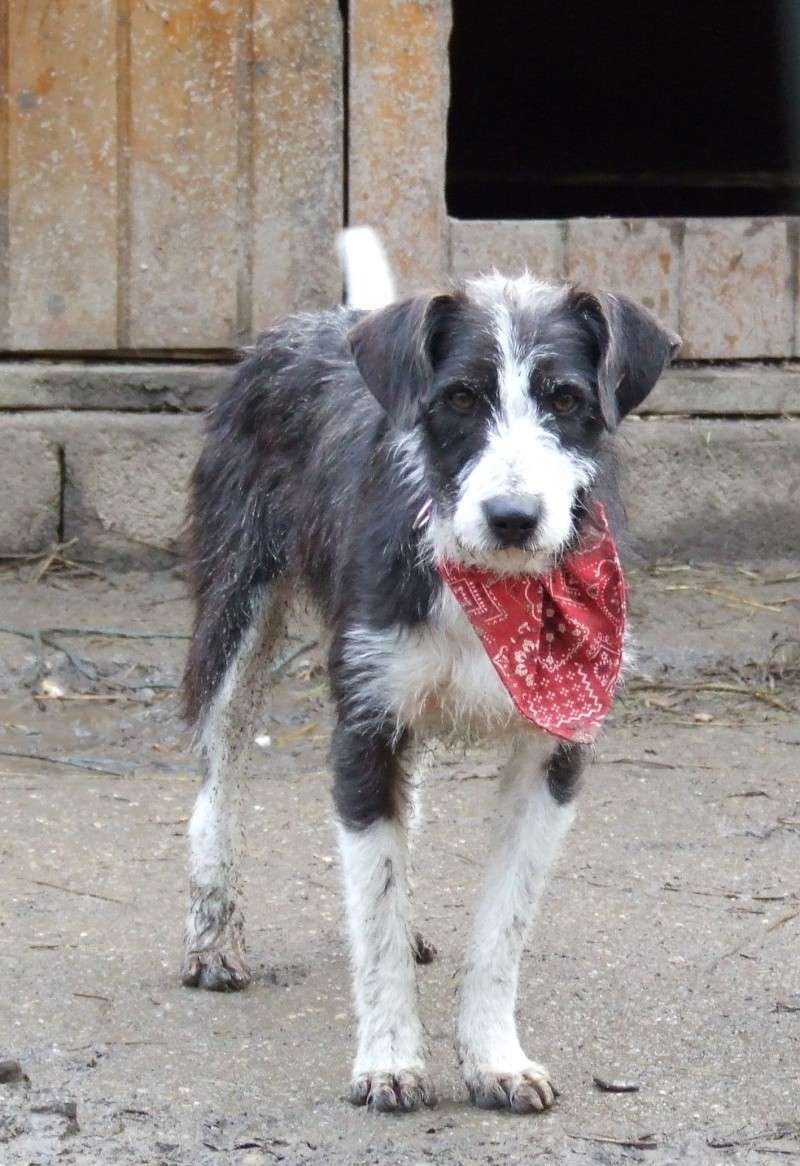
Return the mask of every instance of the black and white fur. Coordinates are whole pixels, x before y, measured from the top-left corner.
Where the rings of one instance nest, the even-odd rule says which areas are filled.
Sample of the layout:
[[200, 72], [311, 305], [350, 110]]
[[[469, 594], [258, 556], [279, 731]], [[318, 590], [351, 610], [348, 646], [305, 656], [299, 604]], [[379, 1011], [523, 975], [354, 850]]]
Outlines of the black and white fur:
[[679, 343], [645, 310], [624, 297], [492, 274], [439, 293], [387, 303], [391, 281], [373, 236], [361, 234], [344, 252], [360, 307], [292, 317], [262, 336], [209, 418], [206, 443], [193, 476], [190, 510], [190, 566], [197, 613], [185, 677], [186, 713], [197, 727], [206, 778], [191, 820], [191, 900], [186, 929], [183, 983], [214, 989], [242, 989], [248, 982], [239, 880], [239, 780], [271, 661], [280, 650], [286, 606], [299, 589], [310, 595], [330, 636], [329, 668], [336, 713], [331, 752], [359, 1031], [351, 1098], [380, 1110], [406, 1110], [433, 1101], [418, 1010], [408, 844], [415, 745], [429, 737], [489, 735], [510, 754], [500, 787], [497, 825], [460, 984], [456, 1044], [465, 1082], [475, 1103], [526, 1112], [550, 1107], [555, 1096], [548, 1074], [519, 1044], [514, 1012], [522, 944], [550, 867], [573, 818], [573, 798], [585, 750], [556, 740], [520, 718], [471, 627], [433, 568], [437, 555], [484, 565], [497, 573], [545, 572], [574, 545], [608, 458], [608, 437], [623, 416], [647, 395]]

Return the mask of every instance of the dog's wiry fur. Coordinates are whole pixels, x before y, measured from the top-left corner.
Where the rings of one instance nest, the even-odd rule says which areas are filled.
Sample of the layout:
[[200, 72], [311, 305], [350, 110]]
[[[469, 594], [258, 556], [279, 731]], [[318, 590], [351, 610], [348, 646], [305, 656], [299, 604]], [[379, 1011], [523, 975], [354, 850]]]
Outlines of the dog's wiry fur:
[[408, 1109], [433, 1100], [416, 1001], [415, 948], [408, 875], [408, 771], [414, 742], [447, 732], [490, 735], [509, 743], [512, 757], [501, 784], [499, 819], [460, 989], [456, 1044], [467, 1087], [476, 1103], [529, 1111], [549, 1107], [554, 1095], [546, 1070], [527, 1058], [518, 1041], [514, 1015], [518, 968], [524, 935], [569, 822], [585, 750], [550, 737], [521, 719], [468, 622], [433, 567], [437, 556], [485, 565], [496, 573], [545, 572], [577, 542], [584, 516], [604, 477], [609, 432], [650, 390], [678, 342], [643, 309], [621, 297], [491, 275], [436, 295], [412, 298], [368, 311], [347, 309], [291, 318], [262, 337], [209, 418], [207, 440], [194, 474], [190, 512], [190, 567], [197, 616], [184, 680], [187, 714], [196, 727], [207, 775], [190, 826], [192, 869], [183, 981], [211, 988], [240, 988], [248, 982], [238, 881], [237, 765], [253, 733], [253, 709], [280, 639], [286, 595], [299, 588], [310, 594], [330, 635], [329, 669], [336, 714], [332, 745], [334, 788], [350, 932], [359, 1033], [351, 1096], [380, 1110]]

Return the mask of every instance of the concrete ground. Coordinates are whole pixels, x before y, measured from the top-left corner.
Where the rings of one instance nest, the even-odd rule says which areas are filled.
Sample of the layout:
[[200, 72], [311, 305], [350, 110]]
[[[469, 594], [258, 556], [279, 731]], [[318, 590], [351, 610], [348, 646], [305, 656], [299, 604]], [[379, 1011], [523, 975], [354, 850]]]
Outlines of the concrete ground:
[[[480, 872], [491, 805], [493, 759], [487, 751], [439, 758], [427, 787], [425, 823], [418, 841], [417, 894], [420, 927], [440, 953], [418, 976], [441, 1104], [434, 1110], [394, 1119], [351, 1108], [345, 1100], [353, 1025], [325, 760], [327, 713], [323, 676], [313, 647], [289, 662], [260, 728], [272, 737], [249, 791], [249, 950], [257, 976], [249, 992], [227, 997], [183, 989], [177, 980], [184, 899], [184, 834], [197, 782], [174, 694], [189, 616], [176, 575], [97, 577], [52, 571], [35, 584], [35, 565], [0, 573], [0, 1059], [17, 1059], [25, 1078], [0, 1085], [0, 1162], [93, 1164], [442, 1163], [769, 1163], [800, 1156], [800, 574], [795, 563], [719, 569], [675, 563], [631, 572], [632, 607], [642, 647], [639, 669], [598, 748], [578, 817], [524, 960], [519, 1015], [527, 1051], [551, 1067], [562, 1097], [546, 1117], [516, 1117], [472, 1109], [457, 1076], [451, 1042], [455, 979]], [[601, 1092], [592, 1078], [636, 1084], [636, 1093]]]

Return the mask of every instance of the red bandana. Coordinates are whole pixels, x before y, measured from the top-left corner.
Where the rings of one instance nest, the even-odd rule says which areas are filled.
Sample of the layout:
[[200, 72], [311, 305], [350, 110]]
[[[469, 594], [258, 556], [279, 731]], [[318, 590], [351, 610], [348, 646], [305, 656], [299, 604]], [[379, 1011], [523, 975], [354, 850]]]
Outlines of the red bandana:
[[565, 562], [545, 576], [518, 575], [495, 578], [487, 569], [440, 561], [437, 568], [467, 616], [521, 715], [555, 736], [577, 742], [592, 742], [611, 706], [621, 664], [626, 612], [625, 581], [603, 507], [596, 503], [592, 522], [587, 521], [581, 545]]

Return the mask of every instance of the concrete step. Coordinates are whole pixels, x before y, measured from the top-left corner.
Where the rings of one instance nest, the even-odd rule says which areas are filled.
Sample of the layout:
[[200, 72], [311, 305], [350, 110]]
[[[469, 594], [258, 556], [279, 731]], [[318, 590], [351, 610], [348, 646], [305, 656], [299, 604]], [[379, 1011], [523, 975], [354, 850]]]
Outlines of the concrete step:
[[640, 410], [641, 414], [735, 417], [776, 416], [800, 416], [800, 364], [793, 362], [770, 365], [754, 362], [745, 362], [735, 365], [722, 365], [707, 363], [677, 366], [666, 371]]
[[752, 420], [634, 417], [621, 426], [618, 442], [623, 497], [626, 503], [634, 546], [645, 559], [676, 556], [728, 562], [796, 555], [800, 546], [800, 419], [786, 418]]
[[[131, 362], [64, 360], [0, 361], [0, 410], [40, 410], [51, 409], [192, 412], [209, 407], [232, 375], [235, 366], [233, 353], [229, 362]], [[699, 363], [679, 365], [667, 370], [640, 411], [643, 415], [764, 416], [800, 416], [800, 362], [767, 363], [750, 361], [733, 364]]]

